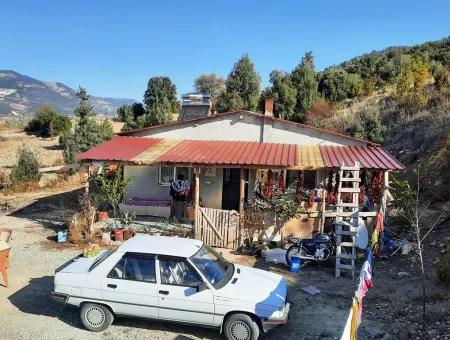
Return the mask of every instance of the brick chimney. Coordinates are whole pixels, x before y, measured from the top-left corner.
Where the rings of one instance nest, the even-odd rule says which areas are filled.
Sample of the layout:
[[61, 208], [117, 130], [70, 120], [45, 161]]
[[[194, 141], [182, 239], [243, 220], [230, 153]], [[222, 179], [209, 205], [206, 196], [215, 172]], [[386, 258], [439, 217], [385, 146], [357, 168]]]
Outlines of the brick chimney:
[[265, 110], [264, 114], [268, 116], [273, 116], [273, 98], [267, 98], [265, 101]]

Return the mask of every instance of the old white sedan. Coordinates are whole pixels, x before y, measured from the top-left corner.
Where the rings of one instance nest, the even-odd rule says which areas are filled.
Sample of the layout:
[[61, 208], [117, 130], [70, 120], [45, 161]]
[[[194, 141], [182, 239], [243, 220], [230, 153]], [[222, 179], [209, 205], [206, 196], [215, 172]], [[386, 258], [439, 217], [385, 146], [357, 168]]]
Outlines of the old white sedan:
[[156, 236], [136, 236], [111, 251], [103, 251], [99, 256], [92, 258], [77, 257], [56, 270], [53, 296], [57, 299], [80, 308], [81, 322], [90, 331], [102, 331], [109, 327], [116, 316], [140, 317], [193, 324], [220, 329], [226, 339], [241, 340], [250, 340], [257, 339], [261, 333], [288, 321], [289, 305], [286, 300], [287, 292], [286, 281], [282, 276], [262, 270], [230, 263], [214, 250], [199, 240]]

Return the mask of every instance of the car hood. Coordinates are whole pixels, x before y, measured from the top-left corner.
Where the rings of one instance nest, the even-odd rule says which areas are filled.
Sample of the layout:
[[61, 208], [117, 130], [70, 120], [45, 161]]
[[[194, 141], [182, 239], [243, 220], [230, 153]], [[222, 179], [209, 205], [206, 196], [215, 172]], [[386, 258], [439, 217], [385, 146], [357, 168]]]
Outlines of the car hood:
[[259, 305], [265, 305], [280, 308], [284, 306], [285, 304], [287, 292], [287, 286], [286, 281], [281, 275], [258, 269], [240, 265], [235, 265], [235, 273], [226, 286], [216, 291], [216, 296], [220, 299], [226, 300], [230, 299], [250, 302]]

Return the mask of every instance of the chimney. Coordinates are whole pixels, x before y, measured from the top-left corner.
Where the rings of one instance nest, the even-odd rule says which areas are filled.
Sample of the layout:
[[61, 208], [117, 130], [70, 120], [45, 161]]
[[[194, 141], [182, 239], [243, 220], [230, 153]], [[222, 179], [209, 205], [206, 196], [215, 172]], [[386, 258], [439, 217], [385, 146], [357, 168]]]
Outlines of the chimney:
[[264, 114], [268, 116], [273, 116], [273, 98], [267, 98], [265, 101], [265, 110]]

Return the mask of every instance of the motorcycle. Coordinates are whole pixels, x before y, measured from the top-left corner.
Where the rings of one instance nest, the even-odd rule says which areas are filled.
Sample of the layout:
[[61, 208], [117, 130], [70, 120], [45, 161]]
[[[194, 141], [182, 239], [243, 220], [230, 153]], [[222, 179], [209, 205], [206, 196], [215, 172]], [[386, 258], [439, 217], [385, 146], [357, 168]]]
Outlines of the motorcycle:
[[327, 234], [315, 232], [316, 235], [310, 239], [306, 239], [291, 237], [287, 238], [285, 249], [287, 250], [286, 255], [286, 263], [290, 266], [292, 256], [298, 256], [302, 259], [322, 262], [327, 261], [334, 252], [336, 243], [335, 236], [333, 232]]

